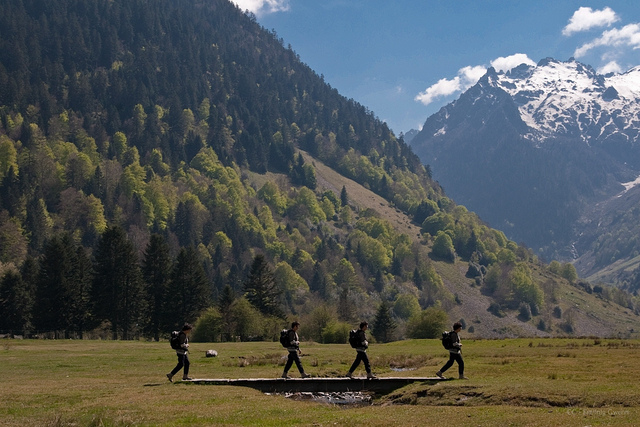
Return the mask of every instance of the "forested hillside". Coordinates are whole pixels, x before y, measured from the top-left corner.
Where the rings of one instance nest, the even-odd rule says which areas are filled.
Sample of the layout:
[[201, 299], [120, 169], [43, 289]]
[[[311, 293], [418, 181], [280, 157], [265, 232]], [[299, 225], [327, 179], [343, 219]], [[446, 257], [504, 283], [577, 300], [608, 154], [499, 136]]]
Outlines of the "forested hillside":
[[[79, 337], [86, 333], [117, 338], [147, 337], [159, 339], [185, 321], [196, 322], [197, 339], [271, 339], [288, 319], [304, 319], [304, 337], [324, 342], [340, 342], [354, 323], [363, 318], [371, 320], [375, 337], [382, 341], [424, 334], [426, 324], [442, 326], [449, 321], [445, 312], [460, 303], [434, 266], [438, 263], [469, 262], [469, 281], [495, 300], [496, 310], [520, 310], [534, 317], [551, 313], [543, 288], [530, 268], [538, 263], [529, 250], [507, 240], [501, 232], [486, 227], [475, 215], [448, 199], [412, 151], [366, 108], [333, 90], [272, 32], [266, 31], [227, 0], [8, 0], [0, 3], [0, 302], [2, 332]], [[351, 202], [348, 191], [318, 188], [314, 166], [297, 153], [298, 148], [385, 199], [422, 226], [420, 239], [397, 231], [375, 208]], [[546, 289], [577, 278], [569, 265], [547, 279]], [[550, 322], [537, 329], [554, 333]], [[632, 299], [623, 302], [633, 310]]]

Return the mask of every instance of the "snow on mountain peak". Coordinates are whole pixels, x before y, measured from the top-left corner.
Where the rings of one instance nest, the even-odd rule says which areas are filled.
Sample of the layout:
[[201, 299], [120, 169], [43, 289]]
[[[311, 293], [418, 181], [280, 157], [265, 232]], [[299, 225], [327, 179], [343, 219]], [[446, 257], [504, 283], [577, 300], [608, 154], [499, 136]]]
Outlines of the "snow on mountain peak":
[[588, 142], [591, 138], [601, 139], [620, 132], [633, 141], [638, 140], [640, 127], [638, 120], [640, 112], [640, 65], [622, 74], [615, 74], [606, 77], [597, 73], [594, 69], [573, 59], [563, 62], [548, 58], [541, 60], [536, 66], [521, 65], [507, 72], [498, 72], [496, 77], [485, 81], [491, 86], [498, 87], [510, 94], [517, 106], [524, 122], [539, 134], [539, 139], [543, 140], [551, 134], [580, 135]]

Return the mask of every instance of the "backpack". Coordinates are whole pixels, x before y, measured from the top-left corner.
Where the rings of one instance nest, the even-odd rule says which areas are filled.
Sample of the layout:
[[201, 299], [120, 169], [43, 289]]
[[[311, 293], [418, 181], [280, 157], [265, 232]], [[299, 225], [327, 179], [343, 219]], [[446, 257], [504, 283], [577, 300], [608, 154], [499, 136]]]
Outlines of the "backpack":
[[291, 342], [289, 340], [289, 330], [285, 329], [283, 329], [280, 334], [280, 342], [283, 347], [287, 348], [291, 346]]
[[358, 341], [357, 334], [357, 330], [354, 329], [350, 331], [349, 336], [349, 343], [353, 349], [358, 347], [360, 343]]
[[442, 333], [442, 343], [444, 348], [448, 350], [453, 348], [453, 338], [451, 332], [446, 332], [446, 331]]
[[179, 339], [180, 331], [172, 331], [171, 334], [170, 341], [170, 345], [172, 349], [177, 350], [181, 348], [180, 345]]

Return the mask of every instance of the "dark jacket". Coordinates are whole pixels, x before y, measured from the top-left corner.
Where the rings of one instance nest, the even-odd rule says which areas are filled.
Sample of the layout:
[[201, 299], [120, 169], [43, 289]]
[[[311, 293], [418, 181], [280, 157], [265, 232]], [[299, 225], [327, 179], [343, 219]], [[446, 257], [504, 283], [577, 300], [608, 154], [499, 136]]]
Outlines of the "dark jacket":
[[181, 331], [179, 332], [178, 338], [179, 346], [180, 348], [176, 350], [176, 353], [179, 354], [183, 355], [187, 353], [188, 351], [189, 344], [188, 343], [188, 338], [185, 332]]
[[359, 328], [356, 332], [356, 339], [358, 344], [356, 348], [357, 351], [366, 351], [368, 347], [368, 342], [366, 336], [365, 331]]
[[450, 334], [453, 347], [448, 351], [451, 353], [460, 354], [461, 352], [461, 342], [460, 337], [455, 331], [451, 331]]
[[299, 348], [299, 340], [297, 332], [296, 332], [292, 329], [291, 328], [288, 332], [288, 336], [289, 346], [287, 347], [288, 351], [297, 351]]

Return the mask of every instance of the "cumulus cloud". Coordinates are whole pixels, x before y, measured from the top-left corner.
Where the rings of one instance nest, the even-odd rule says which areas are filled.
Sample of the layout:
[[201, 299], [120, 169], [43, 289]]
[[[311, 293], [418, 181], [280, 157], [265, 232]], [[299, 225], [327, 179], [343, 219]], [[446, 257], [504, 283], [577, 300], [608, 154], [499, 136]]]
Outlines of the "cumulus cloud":
[[[466, 90], [478, 82], [478, 81], [487, 71], [486, 66], [470, 66], [464, 67], [458, 70], [457, 76], [451, 79], [444, 78], [417, 95], [414, 100], [422, 103], [427, 106], [438, 99], [446, 97]], [[521, 64], [536, 65], [527, 55], [518, 53], [510, 56], [497, 58], [489, 63], [498, 71], [505, 72]]]
[[633, 24], [629, 24], [617, 30], [617, 28], [603, 32], [602, 36], [577, 48], [573, 55], [577, 58], [584, 56], [591, 50], [597, 47], [605, 46], [608, 47], [631, 47], [634, 49], [640, 49], [640, 24], [635, 23]]
[[501, 57], [497, 58], [491, 62], [491, 66], [495, 68], [498, 72], [506, 72], [522, 64], [530, 65], [534, 66], [537, 64], [532, 60], [525, 54], [518, 53], [513, 55], [505, 57]]
[[486, 68], [482, 66], [468, 66], [460, 69], [457, 76], [452, 79], [443, 78], [436, 83], [417, 95], [414, 99], [426, 105], [431, 103], [440, 98], [446, 97], [465, 90], [474, 85], [486, 72]]
[[238, 6], [243, 11], [247, 10], [257, 15], [268, 13], [281, 12], [289, 10], [289, 0], [233, 0]]
[[600, 74], [616, 73], [620, 73], [624, 71], [623, 70], [621, 66], [615, 61], [611, 61], [596, 71]]
[[598, 27], [609, 26], [620, 19], [611, 8], [607, 7], [601, 10], [594, 10], [589, 7], [580, 7], [573, 15], [570, 19], [569, 22], [562, 31], [562, 35], [569, 36], [577, 32], [586, 31]]

